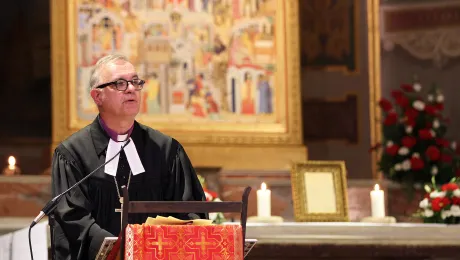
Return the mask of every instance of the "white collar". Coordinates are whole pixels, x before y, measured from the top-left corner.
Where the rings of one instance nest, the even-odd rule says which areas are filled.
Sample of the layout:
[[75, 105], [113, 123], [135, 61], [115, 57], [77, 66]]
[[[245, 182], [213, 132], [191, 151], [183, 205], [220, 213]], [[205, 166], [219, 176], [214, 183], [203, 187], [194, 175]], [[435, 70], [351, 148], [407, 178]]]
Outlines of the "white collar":
[[[124, 151], [132, 173], [134, 175], [145, 172], [144, 168], [141, 161], [136, 149], [134, 142], [131, 138], [128, 139], [130, 140], [129, 144], [124, 147]], [[127, 135], [119, 135], [117, 139], [120, 142], [116, 142], [110, 138], [107, 150], [106, 157], [106, 162], [116, 155], [120, 150], [124, 144], [128, 141]], [[105, 165], [105, 173], [110, 174], [108, 175], [116, 176], [117, 170], [118, 169], [119, 155], [117, 155], [114, 159]]]

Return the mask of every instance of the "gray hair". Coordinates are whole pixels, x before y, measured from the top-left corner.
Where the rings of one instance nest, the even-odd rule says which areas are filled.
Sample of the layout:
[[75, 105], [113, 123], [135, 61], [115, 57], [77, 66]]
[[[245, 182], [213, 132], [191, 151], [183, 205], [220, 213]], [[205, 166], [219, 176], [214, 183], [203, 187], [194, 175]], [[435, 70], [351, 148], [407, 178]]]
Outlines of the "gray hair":
[[129, 62], [128, 58], [125, 56], [121, 54], [109, 54], [99, 59], [96, 63], [92, 71], [90, 76], [90, 80], [89, 84], [91, 89], [95, 88], [96, 86], [100, 84], [101, 76], [101, 72], [103, 68], [107, 65], [115, 62], [120, 60], [124, 61]]

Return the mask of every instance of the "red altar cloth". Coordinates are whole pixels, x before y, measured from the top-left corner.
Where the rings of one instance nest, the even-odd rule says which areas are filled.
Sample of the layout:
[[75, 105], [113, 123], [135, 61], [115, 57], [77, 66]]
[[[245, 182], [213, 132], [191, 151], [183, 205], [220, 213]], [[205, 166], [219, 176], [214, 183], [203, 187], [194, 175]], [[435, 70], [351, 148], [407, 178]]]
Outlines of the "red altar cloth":
[[126, 229], [125, 260], [151, 260], [155, 259], [174, 260], [178, 259], [185, 260], [243, 260], [243, 252], [242, 229], [240, 225], [163, 225], [129, 224]]

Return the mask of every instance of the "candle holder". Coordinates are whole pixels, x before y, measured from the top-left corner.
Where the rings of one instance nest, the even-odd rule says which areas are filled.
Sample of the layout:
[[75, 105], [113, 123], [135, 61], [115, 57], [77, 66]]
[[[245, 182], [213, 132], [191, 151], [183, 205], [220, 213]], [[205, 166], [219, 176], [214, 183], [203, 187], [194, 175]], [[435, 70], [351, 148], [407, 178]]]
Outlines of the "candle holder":
[[21, 170], [20, 169], [16, 164], [16, 159], [12, 156], [11, 155], [8, 159], [8, 166], [2, 171], [2, 175], [9, 176], [15, 175], [19, 175], [21, 174]]
[[250, 223], [280, 223], [284, 222], [284, 219], [280, 216], [250, 216], [252, 217], [248, 217], [247, 222]]
[[374, 223], [389, 224], [396, 223], [397, 221], [395, 217], [390, 216], [378, 217], [374, 217], [371, 216], [367, 217], [363, 217], [365, 218], [361, 219], [361, 222], [366, 223]]

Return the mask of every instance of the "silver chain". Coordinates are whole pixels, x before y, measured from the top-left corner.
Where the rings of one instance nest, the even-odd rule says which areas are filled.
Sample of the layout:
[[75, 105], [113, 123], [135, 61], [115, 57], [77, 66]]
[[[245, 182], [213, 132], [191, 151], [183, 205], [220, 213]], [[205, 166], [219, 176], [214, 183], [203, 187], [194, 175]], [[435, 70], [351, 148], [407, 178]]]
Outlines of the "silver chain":
[[[119, 186], [117, 182], [116, 178], [114, 175], [115, 185], [116, 183], [116, 188], [119, 200], [120, 199], [122, 198], [120, 194], [119, 187]], [[127, 185], [127, 189], [129, 189], [130, 181], [131, 181], [132, 171], [130, 171], [130, 172]]]

